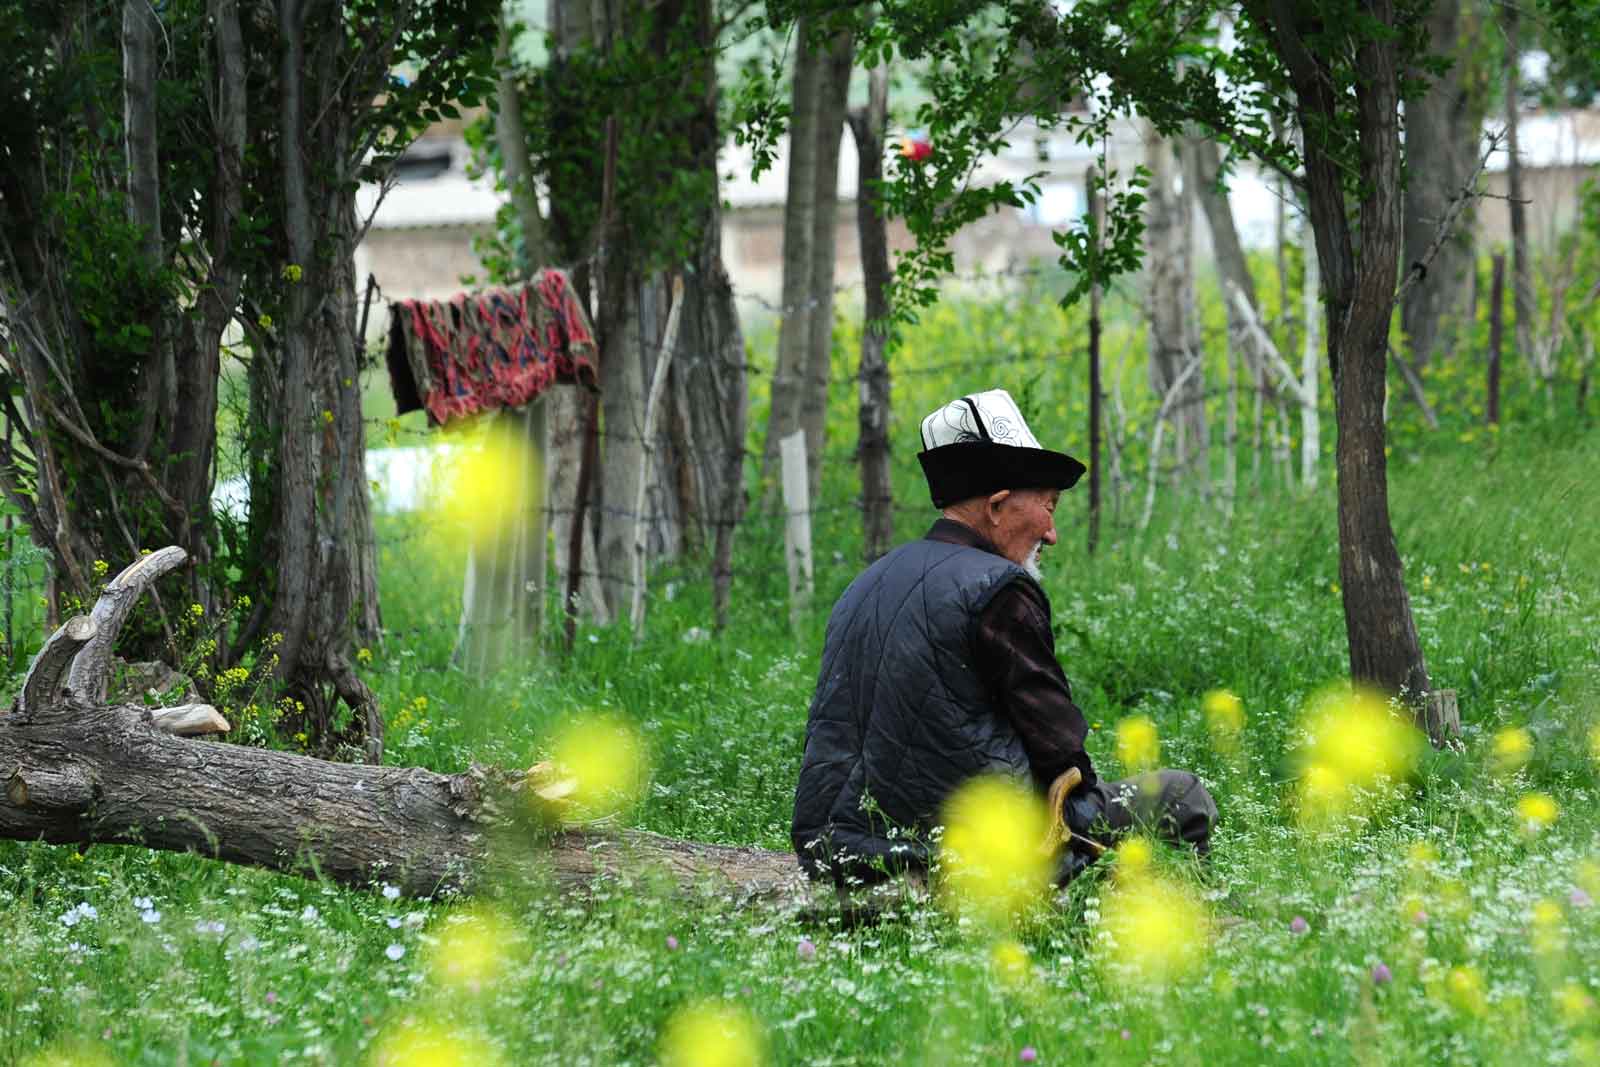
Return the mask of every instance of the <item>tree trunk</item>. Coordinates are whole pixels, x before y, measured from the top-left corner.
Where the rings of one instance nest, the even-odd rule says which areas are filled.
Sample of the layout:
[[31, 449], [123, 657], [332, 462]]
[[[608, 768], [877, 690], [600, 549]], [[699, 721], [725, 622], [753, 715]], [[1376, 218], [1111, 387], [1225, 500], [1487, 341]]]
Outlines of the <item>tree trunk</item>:
[[[380, 761], [383, 721], [375, 699], [350, 666], [351, 645], [375, 643], [382, 628], [377, 613], [376, 563], [364, 463], [365, 443], [355, 339], [354, 200], [343, 168], [351, 166], [347, 119], [333, 106], [341, 90], [336, 64], [342, 33], [337, 5], [320, 5], [313, 20], [297, 0], [286, 0], [279, 13], [284, 49], [280, 72], [283, 139], [281, 157], [287, 263], [301, 270], [287, 297], [279, 379], [264, 393], [279, 455], [271, 492], [251, 500], [274, 499], [276, 536], [270, 567], [277, 580], [267, 626], [277, 636], [278, 674], [296, 705], [284, 728], [303, 733], [323, 751], [364, 754], [368, 762]], [[325, 115], [313, 132], [322, 141], [313, 147], [302, 140], [307, 111]], [[335, 706], [340, 699], [352, 710], [352, 724], [335, 731]], [[314, 155], [335, 169], [313, 171], [306, 161]], [[306, 56], [307, 29], [313, 31], [318, 51]]]
[[801, 18], [797, 31], [798, 42], [789, 146], [789, 168], [784, 230], [783, 316], [765, 455], [766, 470], [775, 469], [779, 441], [797, 428], [806, 432], [809, 487], [816, 500], [825, 442], [827, 394], [831, 360], [833, 291], [836, 245], [838, 164], [853, 47], [849, 32], [841, 32], [823, 42], [810, 40], [815, 29], [811, 19]]
[[[1453, 60], [1448, 71], [1430, 80], [1422, 70], [1411, 73], [1423, 88], [1405, 100], [1405, 166], [1411, 176], [1404, 189], [1404, 264], [1423, 262], [1452, 201], [1473, 173], [1483, 116], [1468, 82], [1469, 36], [1462, 34], [1461, 0], [1437, 0], [1428, 17], [1430, 52]], [[1423, 367], [1437, 354], [1451, 351], [1465, 313], [1472, 262], [1472, 226], [1464, 225], [1441, 245], [1423, 277], [1408, 291], [1402, 306], [1401, 329], [1408, 340], [1413, 366]]]
[[1191, 255], [1191, 211], [1187, 194], [1180, 190], [1173, 146], [1146, 122], [1144, 133], [1145, 165], [1150, 172], [1146, 218], [1147, 252], [1146, 258], [1149, 373], [1152, 390], [1172, 421], [1176, 478], [1190, 477], [1203, 494], [1209, 490], [1209, 464], [1204, 402], [1204, 372], [1184, 376], [1184, 389], [1168, 397], [1187, 365], [1201, 353], [1194, 318], [1195, 301]]
[[888, 291], [891, 279], [887, 232], [881, 189], [888, 105], [888, 67], [883, 63], [870, 71], [868, 105], [848, 116], [858, 155], [857, 226], [865, 290], [865, 301], [858, 385], [858, 448], [862, 485], [864, 557], [869, 564], [892, 548], [894, 532], [889, 433], [891, 398], [887, 350], [890, 338]]
[[818, 87], [813, 212], [814, 237], [811, 244], [810, 291], [807, 367], [801, 406], [801, 425], [807, 437], [808, 481], [811, 501], [820, 501], [820, 474], [825, 453], [833, 332], [834, 287], [837, 252], [839, 159], [844, 128], [854, 42], [848, 32], [839, 32], [828, 43]]
[[[1092, 556], [1098, 548], [1102, 510], [1101, 431], [1104, 420], [1101, 411], [1103, 389], [1101, 380], [1102, 296], [1101, 286], [1096, 283], [1091, 286], [1088, 330], [1089, 426], [1088, 430], [1089, 454], [1088, 472], [1089, 478], [1087, 537], [1086, 551]], [[1103, 220], [1100, 187], [1101, 178], [1092, 165], [1085, 174], [1087, 214], [1094, 228], [1097, 254]]]
[[1505, 259], [1503, 254], [1496, 253], [1492, 259], [1492, 276], [1489, 317], [1489, 346], [1486, 377], [1486, 394], [1485, 415], [1487, 424], [1493, 426], [1500, 422], [1500, 389], [1502, 362]]
[[1150, 170], [1149, 201], [1146, 212], [1146, 268], [1149, 279], [1146, 294], [1146, 316], [1149, 323], [1150, 388], [1170, 413], [1176, 478], [1189, 477], [1203, 494], [1210, 488], [1210, 460], [1205, 420], [1205, 372], [1188, 375], [1182, 390], [1165, 403], [1178, 376], [1200, 352], [1200, 339], [1195, 328], [1194, 264], [1190, 261], [1190, 211], [1188, 190], [1180, 190], [1173, 146], [1147, 123], [1144, 132], [1144, 165]]
[[[417, 768], [352, 766], [279, 751], [183, 739], [158, 726], [163, 715], [139, 706], [110, 706], [89, 694], [105, 692], [107, 660], [86, 657], [86, 644], [109, 648], [134, 601], [162, 572], [183, 562], [183, 551], [172, 546], [132, 566], [111, 584], [121, 592], [115, 604], [69, 620], [40, 650], [11, 711], [0, 715], [0, 765], [8, 770], [0, 810], [0, 838], [61, 844], [134, 844], [368, 887], [385, 881], [416, 897], [485, 888], [499, 881], [548, 874], [563, 891], [582, 891], [600, 874], [631, 874], [648, 867], [661, 867], [689, 889], [715, 884], [748, 896], [805, 897], [808, 891], [793, 853], [694, 843], [631, 830], [606, 833], [550, 830], [537, 816], [543, 799], [529, 773], [475, 765], [462, 774], [444, 775]], [[189, 712], [208, 728], [227, 728], [208, 707]], [[69, 673], [86, 679], [76, 692], [63, 687]]]
[[817, 183], [816, 131], [825, 54], [812, 40], [811, 20], [802, 16], [796, 26], [796, 50], [788, 136], [787, 179], [783, 221], [782, 311], [762, 470], [769, 475], [777, 469], [779, 442], [801, 427], [810, 351], [811, 291]]
[[667, 415], [674, 458], [673, 482], [678, 488], [678, 508], [684, 517], [685, 535], [698, 552], [709, 553], [713, 623], [718, 632], [726, 628], [730, 601], [734, 536], [746, 508], [744, 459], [748, 417], [746, 356], [733, 285], [721, 257], [721, 206], [717, 191], [717, 154], [722, 144], [718, 124], [719, 91], [715, 66], [717, 21], [711, 0], [696, 0], [685, 9], [699, 47], [697, 57], [685, 65], [685, 95], [697, 104], [685, 125], [686, 166], [702, 176], [710, 195], [688, 215], [695, 234], [692, 265], [683, 275], [684, 304], [677, 350], [671, 373], [671, 410]]
[[1305, 331], [1300, 379], [1301, 443], [1301, 483], [1307, 490], [1313, 489], [1317, 486], [1320, 451], [1318, 328], [1318, 307], [1322, 294], [1321, 278], [1315, 250], [1308, 247], [1305, 259], [1305, 275], [1303, 293]]
[[1226, 299], [1229, 282], [1241, 292], [1259, 321], [1260, 316], [1254, 283], [1239, 240], [1226, 188], [1222, 183], [1220, 151], [1215, 140], [1191, 135], [1184, 144], [1185, 183], [1202, 206], [1210, 231], [1217, 272], [1221, 280], [1228, 323], [1228, 393], [1226, 457], [1224, 478], [1228, 508], [1232, 506], [1237, 487], [1237, 363], [1240, 352], [1252, 353], [1245, 362], [1253, 367], [1264, 363], [1264, 358], [1253, 350], [1253, 337], [1233, 300]]
[[1537, 372], [1532, 334], [1536, 311], [1529, 254], [1519, 141], [1520, 97], [1520, 72], [1519, 13], [1517, 4], [1511, 3], [1503, 7], [1503, 22], [1506, 41], [1505, 61], [1507, 188], [1512, 245], [1511, 265], [1516, 348], [1519, 358]]
[[1364, 74], [1355, 87], [1360, 150], [1359, 253], [1357, 257], [1344, 194], [1344, 176], [1324, 140], [1335, 121], [1339, 104], [1334, 87], [1321, 72], [1329, 60], [1314, 49], [1339, 47], [1319, 34], [1312, 15], [1283, 0], [1251, 0], [1250, 9], [1290, 73], [1304, 143], [1308, 202], [1323, 284], [1327, 348], [1335, 391], [1340, 569], [1352, 678], [1400, 695], [1420, 711], [1431, 684], [1411, 611], [1389, 515], [1383, 413], [1388, 334], [1401, 246], [1397, 48], [1394, 38], [1395, 12], [1392, 0], [1373, 0], [1365, 6], [1377, 32], [1364, 33], [1356, 42], [1355, 67]]

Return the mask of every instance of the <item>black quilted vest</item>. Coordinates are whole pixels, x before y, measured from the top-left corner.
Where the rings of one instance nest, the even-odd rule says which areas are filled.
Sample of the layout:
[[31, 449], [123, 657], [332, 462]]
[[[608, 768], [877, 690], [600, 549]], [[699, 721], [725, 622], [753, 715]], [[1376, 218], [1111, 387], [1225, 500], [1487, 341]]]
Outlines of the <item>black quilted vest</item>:
[[803, 867], [812, 878], [879, 880], [884, 872], [928, 867], [926, 838], [949, 794], [969, 778], [988, 770], [1027, 779], [1030, 764], [1019, 736], [997, 709], [974, 667], [974, 638], [980, 613], [998, 591], [1014, 580], [1032, 581], [1019, 566], [984, 550], [929, 540], [902, 545], [872, 565], [849, 586], [830, 615], [817, 688], [809, 712], [804, 757], [796, 793], [792, 838]]

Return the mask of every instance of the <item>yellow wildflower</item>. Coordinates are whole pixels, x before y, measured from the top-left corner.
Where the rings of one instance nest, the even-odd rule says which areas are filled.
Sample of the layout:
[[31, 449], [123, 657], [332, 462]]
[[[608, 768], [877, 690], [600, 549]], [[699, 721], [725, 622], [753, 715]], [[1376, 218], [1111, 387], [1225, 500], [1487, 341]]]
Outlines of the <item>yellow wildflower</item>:
[[1559, 807], [1553, 798], [1544, 793], [1529, 793], [1520, 798], [1516, 806], [1516, 811], [1521, 828], [1528, 834], [1536, 834], [1554, 823], [1559, 815]]

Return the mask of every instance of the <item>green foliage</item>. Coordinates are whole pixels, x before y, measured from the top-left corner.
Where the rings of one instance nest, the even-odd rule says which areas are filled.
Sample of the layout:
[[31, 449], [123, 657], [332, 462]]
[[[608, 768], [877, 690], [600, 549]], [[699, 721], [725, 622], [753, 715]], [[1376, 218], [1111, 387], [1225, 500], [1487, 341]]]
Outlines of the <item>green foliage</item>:
[[[691, 260], [703, 241], [718, 194], [714, 158], [722, 141], [713, 112], [708, 115], [706, 101], [714, 92], [715, 49], [706, 39], [712, 28], [700, 24], [692, 7], [662, 8], [629, 24], [602, 47], [585, 44], [540, 68], [515, 73], [533, 182], [548, 195], [553, 253], [564, 264], [585, 260], [605, 239], [601, 227], [612, 226], [613, 240], [625, 240], [628, 269], [646, 273]], [[491, 279], [514, 277], [521, 250], [521, 225], [509, 204], [498, 213], [495, 237], [477, 243]], [[478, 169], [503, 173], [504, 165], [490, 114], [477, 122], [469, 134]], [[612, 179], [607, 186], [608, 129], [616, 132]], [[604, 189], [611, 188], [611, 219], [603, 219]]]

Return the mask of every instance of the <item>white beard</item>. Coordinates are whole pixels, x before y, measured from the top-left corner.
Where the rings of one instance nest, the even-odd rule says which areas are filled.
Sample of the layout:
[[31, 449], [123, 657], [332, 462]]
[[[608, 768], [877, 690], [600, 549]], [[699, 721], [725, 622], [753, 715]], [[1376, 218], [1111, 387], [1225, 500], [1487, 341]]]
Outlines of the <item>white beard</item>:
[[1042, 581], [1042, 572], [1040, 568], [1040, 558], [1043, 545], [1042, 540], [1037, 542], [1021, 565], [1025, 572], [1036, 581]]

